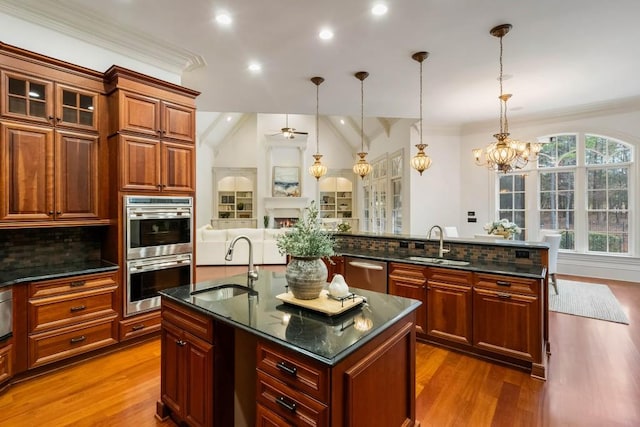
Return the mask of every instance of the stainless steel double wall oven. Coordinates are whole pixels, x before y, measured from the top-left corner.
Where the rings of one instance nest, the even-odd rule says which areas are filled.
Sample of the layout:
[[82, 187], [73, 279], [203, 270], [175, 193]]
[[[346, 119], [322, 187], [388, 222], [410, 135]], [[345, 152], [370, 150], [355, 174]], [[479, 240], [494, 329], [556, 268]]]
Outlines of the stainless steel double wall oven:
[[193, 244], [192, 240], [193, 228], [193, 197], [135, 196], [125, 196], [124, 210], [125, 226], [125, 249], [127, 261], [126, 298], [125, 317], [155, 309], [160, 305], [159, 291], [164, 289], [192, 283]]

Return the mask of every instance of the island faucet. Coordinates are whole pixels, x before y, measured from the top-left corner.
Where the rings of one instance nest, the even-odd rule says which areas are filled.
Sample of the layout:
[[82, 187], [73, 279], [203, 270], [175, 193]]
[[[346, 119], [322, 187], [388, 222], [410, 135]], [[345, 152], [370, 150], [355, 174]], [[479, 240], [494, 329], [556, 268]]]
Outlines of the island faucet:
[[254, 281], [258, 279], [258, 272], [255, 268], [254, 270], [253, 257], [252, 242], [247, 236], [243, 235], [239, 235], [232, 240], [226, 253], [225, 260], [230, 261], [232, 260], [234, 248], [237, 241], [242, 239], [247, 241], [249, 248], [249, 254], [247, 280], [247, 285], [250, 289], [254, 289]]
[[439, 249], [438, 256], [439, 258], [443, 258], [444, 254], [449, 252], [451, 250], [449, 249], [444, 249], [443, 242], [443, 237], [444, 235], [442, 227], [438, 225], [433, 225], [428, 231], [427, 235], [427, 239], [431, 239], [431, 234], [433, 229], [436, 228], [439, 230]]

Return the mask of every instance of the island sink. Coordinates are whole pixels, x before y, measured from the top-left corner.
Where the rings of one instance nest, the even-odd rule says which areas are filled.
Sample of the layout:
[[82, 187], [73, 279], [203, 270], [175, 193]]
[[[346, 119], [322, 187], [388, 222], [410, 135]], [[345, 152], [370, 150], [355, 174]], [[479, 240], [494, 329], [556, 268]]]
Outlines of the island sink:
[[407, 259], [415, 261], [419, 261], [427, 263], [456, 266], [465, 266], [471, 263], [467, 261], [463, 261], [441, 258], [427, 257], [415, 256], [411, 256]]
[[190, 293], [191, 296], [205, 301], [220, 301], [244, 294], [256, 295], [257, 292], [244, 285], [236, 284], [220, 284], [222, 285], [217, 285], [210, 288], [200, 289]]

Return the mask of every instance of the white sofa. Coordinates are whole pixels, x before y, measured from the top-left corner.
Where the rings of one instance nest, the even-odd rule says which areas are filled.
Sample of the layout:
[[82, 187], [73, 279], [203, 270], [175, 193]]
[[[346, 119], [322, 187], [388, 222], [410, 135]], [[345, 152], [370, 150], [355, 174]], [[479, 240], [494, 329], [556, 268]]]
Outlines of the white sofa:
[[229, 229], [214, 229], [208, 225], [196, 229], [196, 265], [247, 265], [249, 248], [247, 241], [242, 240], [238, 241], [235, 246], [232, 261], [226, 261], [225, 256], [231, 242], [236, 236], [245, 235], [251, 240], [253, 248], [253, 262], [258, 265], [265, 264], [286, 264], [286, 255], [280, 255], [276, 243], [277, 236], [284, 233], [286, 229], [241, 228]]

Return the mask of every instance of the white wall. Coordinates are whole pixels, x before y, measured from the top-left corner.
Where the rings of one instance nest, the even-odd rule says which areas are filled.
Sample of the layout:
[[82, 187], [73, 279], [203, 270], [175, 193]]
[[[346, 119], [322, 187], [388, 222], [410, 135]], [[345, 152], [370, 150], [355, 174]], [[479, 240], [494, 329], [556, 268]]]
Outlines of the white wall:
[[181, 76], [142, 62], [135, 59], [110, 50], [105, 49], [42, 27], [33, 24], [0, 12], [0, 40], [5, 43], [98, 71], [104, 72], [113, 65], [117, 65], [173, 83], [180, 84]]

